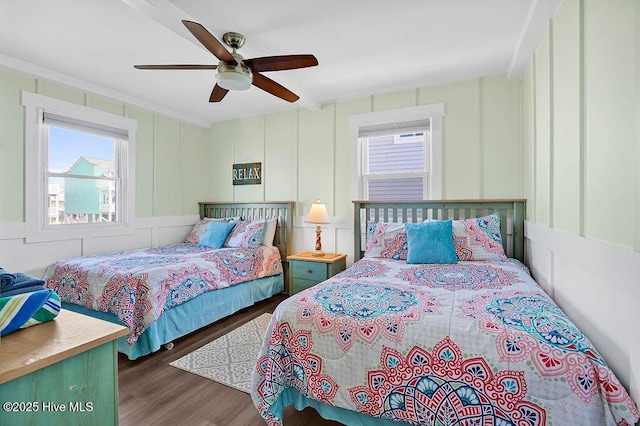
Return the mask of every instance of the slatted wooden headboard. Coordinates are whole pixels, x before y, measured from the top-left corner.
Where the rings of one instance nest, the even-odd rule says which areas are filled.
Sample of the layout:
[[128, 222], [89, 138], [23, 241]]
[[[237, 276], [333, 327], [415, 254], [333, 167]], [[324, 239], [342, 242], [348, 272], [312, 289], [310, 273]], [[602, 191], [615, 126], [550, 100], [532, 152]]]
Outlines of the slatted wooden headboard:
[[417, 223], [427, 219], [447, 220], [480, 217], [496, 212], [500, 215], [501, 231], [503, 246], [507, 255], [524, 262], [524, 225], [526, 200], [520, 199], [505, 199], [501, 200], [441, 200], [419, 201], [354, 201], [354, 251], [355, 261], [363, 257], [364, 238], [366, 233], [366, 223], [370, 221], [381, 222], [394, 222], [398, 223], [411, 222]]
[[292, 253], [293, 247], [293, 215], [294, 201], [287, 201], [284, 202], [199, 202], [200, 218], [208, 217], [213, 218], [235, 217], [239, 216], [244, 220], [277, 218], [278, 219], [274, 244], [280, 251], [283, 260]]

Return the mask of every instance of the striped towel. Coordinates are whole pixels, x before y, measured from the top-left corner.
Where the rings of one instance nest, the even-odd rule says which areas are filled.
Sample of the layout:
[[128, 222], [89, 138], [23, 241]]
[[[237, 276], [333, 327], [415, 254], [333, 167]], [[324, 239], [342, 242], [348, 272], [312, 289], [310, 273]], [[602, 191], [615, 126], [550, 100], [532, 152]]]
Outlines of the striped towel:
[[7, 297], [0, 298], [0, 337], [8, 334], [20, 328], [26, 328], [38, 324], [52, 320], [57, 316], [61, 309], [60, 298], [54, 291], [47, 289], [29, 293], [25, 293]]

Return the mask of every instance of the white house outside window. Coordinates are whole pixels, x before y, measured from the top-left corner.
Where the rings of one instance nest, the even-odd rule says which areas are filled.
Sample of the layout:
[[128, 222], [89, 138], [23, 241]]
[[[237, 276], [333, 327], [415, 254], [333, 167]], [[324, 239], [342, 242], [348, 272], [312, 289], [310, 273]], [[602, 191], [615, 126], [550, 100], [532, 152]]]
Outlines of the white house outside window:
[[135, 189], [134, 174], [135, 136], [136, 124], [135, 120], [28, 92], [23, 92], [23, 104], [26, 108], [26, 196], [27, 242], [132, 233], [133, 229]]
[[442, 148], [441, 133], [444, 104], [432, 104], [422, 106], [362, 114], [351, 116], [349, 120], [353, 143], [352, 192], [352, 199], [390, 201], [440, 199], [442, 194]]
[[120, 216], [120, 202], [119, 198], [120, 188], [123, 182], [120, 167], [121, 146], [126, 142], [118, 138], [106, 137], [94, 135], [91, 129], [80, 126], [73, 130], [65, 128], [63, 124], [52, 124], [45, 111], [42, 147], [46, 152], [47, 163], [46, 174], [49, 193], [56, 195], [57, 202], [49, 206], [48, 221], [45, 226], [52, 225], [105, 222], [117, 222]]
[[364, 199], [380, 201], [387, 200], [420, 200], [428, 198], [428, 156], [430, 141], [427, 121], [421, 129], [413, 133], [399, 133], [380, 136], [374, 136], [363, 138], [361, 145], [363, 150], [362, 157], [362, 193]]

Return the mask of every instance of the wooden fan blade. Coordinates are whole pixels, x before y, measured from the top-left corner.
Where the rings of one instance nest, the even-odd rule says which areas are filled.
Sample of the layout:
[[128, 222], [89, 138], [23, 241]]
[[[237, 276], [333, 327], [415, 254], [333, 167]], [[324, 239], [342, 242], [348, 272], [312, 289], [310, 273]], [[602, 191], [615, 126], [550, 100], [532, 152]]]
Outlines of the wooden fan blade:
[[219, 102], [225, 97], [228, 92], [228, 90], [223, 88], [217, 84], [216, 84], [212, 92], [210, 97], [209, 102]]
[[237, 64], [235, 60], [228, 50], [207, 30], [202, 25], [198, 23], [186, 20], [181, 21], [187, 28], [200, 42], [206, 48], [221, 61]]
[[317, 66], [318, 62], [314, 55], [284, 55], [282, 56], [275, 56], [246, 59], [243, 62], [252, 69], [253, 72], [260, 72], [286, 70]]
[[138, 69], [147, 70], [213, 70], [217, 69], [218, 65], [209, 65], [187, 64], [170, 64], [166, 65], [134, 65], [134, 68]]
[[252, 84], [267, 92], [276, 96], [289, 102], [296, 102], [300, 97], [292, 92], [276, 82], [254, 71], [253, 76], [253, 80]]

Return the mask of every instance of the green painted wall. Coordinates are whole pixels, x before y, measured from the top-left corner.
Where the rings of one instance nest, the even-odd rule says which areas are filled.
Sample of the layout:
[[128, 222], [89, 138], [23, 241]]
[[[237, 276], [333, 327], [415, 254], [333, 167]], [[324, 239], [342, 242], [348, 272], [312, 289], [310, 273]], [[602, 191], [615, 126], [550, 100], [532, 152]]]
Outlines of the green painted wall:
[[21, 104], [21, 91], [25, 90], [119, 115], [123, 115], [137, 120], [138, 126], [136, 145], [136, 216], [141, 217], [185, 215], [198, 214], [197, 202], [209, 195], [214, 196], [210, 182], [214, 181], [209, 160], [213, 153], [210, 146], [211, 130], [203, 128], [131, 107], [119, 102], [71, 88], [6, 70], [0, 70], [0, 156], [2, 163], [0, 170], [0, 222], [24, 222], [26, 203], [35, 201], [24, 199], [24, 168], [31, 165], [25, 165], [24, 108]]
[[0, 169], [0, 222], [24, 222], [24, 162], [25, 148], [24, 109], [21, 103], [21, 89], [28, 90], [34, 92], [36, 88], [36, 80], [24, 76], [0, 70], [0, 158], [2, 162]]
[[640, 333], [637, 326], [640, 322], [638, 275], [640, 244], [640, 0], [563, 0], [533, 58], [532, 65], [522, 80], [522, 111], [524, 160], [523, 192], [528, 199], [528, 254], [528, 264], [534, 276], [550, 293], [559, 305], [590, 339], [638, 404], [640, 400]]
[[[350, 115], [436, 103], [445, 103], [445, 115], [443, 119], [443, 196], [450, 199], [461, 198], [480, 198], [520, 197], [522, 185], [522, 151], [516, 104], [521, 93], [519, 80], [509, 80], [503, 75], [438, 86], [421, 88], [351, 100], [325, 104], [317, 111], [299, 109], [278, 113], [214, 123], [211, 130], [213, 146], [211, 162], [215, 174], [210, 193], [215, 200], [297, 200], [297, 215], [304, 215], [316, 197], [322, 199], [332, 216], [352, 216], [351, 169], [355, 163], [351, 156], [351, 143], [348, 124]], [[263, 161], [263, 184], [251, 186], [231, 186], [231, 164], [236, 163]]]
[[640, 217], [640, 128], [639, 64], [640, 50], [640, 2], [632, 0], [599, 1], [595, 0], [564, 0], [553, 19], [548, 32], [535, 53], [532, 66], [522, 81], [523, 145], [526, 155], [523, 193], [533, 195], [529, 205], [529, 220], [577, 235], [607, 242], [639, 251]]

